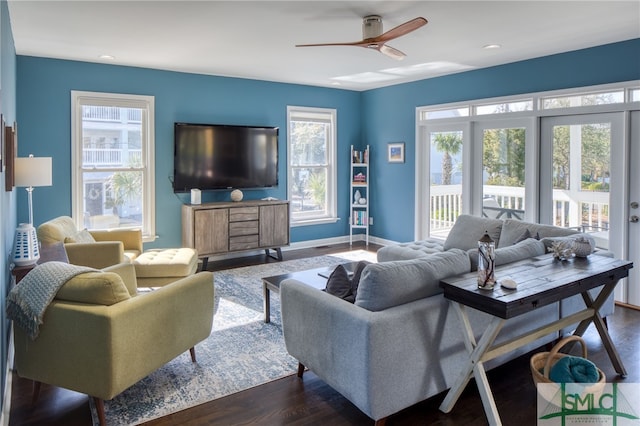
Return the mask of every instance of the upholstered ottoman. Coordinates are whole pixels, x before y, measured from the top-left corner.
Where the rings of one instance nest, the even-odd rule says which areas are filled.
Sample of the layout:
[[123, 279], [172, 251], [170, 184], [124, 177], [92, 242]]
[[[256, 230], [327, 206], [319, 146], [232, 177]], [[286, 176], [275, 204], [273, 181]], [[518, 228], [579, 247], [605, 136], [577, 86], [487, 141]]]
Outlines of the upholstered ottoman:
[[139, 287], [156, 287], [165, 285], [195, 273], [198, 265], [198, 258], [197, 251], [191, 248], [173, 248], [169, 249], [153, 249], [145, 251], [133, 261], [136, 272], [137, 283]]

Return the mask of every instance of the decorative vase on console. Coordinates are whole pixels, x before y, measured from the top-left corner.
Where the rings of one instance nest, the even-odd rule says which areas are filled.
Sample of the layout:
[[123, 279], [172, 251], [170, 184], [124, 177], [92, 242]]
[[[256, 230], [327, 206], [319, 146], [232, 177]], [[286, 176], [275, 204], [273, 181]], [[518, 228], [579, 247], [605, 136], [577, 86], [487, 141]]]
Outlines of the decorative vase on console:
[[242, 200], [243, 198], [243, 192], [238, 189], [236, 189], [231, 192], [231, 200], [235, 202], [238, 202]]

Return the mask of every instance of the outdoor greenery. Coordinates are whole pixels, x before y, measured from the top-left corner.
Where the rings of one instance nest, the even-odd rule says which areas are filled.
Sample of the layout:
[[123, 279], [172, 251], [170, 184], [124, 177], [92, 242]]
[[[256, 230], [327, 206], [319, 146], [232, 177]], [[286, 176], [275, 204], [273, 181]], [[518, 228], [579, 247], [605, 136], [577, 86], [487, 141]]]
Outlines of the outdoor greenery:
[[433, 142], [437, 151], [443, 153], [442, 164], [442, 185], [450, 185], [453, 172], [452, 155], [458, 155], [461, 151], [463, 141], [458, 132], [448, 132], [436, 134]]
[[486, 185], [493, 185], [523, 187], [525, 179], [525, 129], [521, 128], [509, 128], [507, 129], [489, 129], [484, 132], [483, 147], [483, 166]]
[[[593, 124], [580, 126], [581, 166], [581, 189], [586, 190], [607, 192], [609, 188], [608, 180], [610, 172], [610, 126], [606, 124]], [[570, 137], [571, 126], [555, 126], [554, 131], [554, 137], [553, 162], [554, 166], [553, 185], [555, 189], [570, 189], [570, 157], [578, 153], [571, 152]]]

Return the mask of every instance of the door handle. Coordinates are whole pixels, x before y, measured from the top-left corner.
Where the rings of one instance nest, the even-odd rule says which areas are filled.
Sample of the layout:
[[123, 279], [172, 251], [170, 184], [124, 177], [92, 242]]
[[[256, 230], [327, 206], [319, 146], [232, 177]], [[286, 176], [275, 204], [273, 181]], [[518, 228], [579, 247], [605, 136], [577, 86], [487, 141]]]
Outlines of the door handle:
[[632, 215], [629, 219], [630, 222], [635, 223], [639, 222], [640, 220], [640, 218], [636, 215]]

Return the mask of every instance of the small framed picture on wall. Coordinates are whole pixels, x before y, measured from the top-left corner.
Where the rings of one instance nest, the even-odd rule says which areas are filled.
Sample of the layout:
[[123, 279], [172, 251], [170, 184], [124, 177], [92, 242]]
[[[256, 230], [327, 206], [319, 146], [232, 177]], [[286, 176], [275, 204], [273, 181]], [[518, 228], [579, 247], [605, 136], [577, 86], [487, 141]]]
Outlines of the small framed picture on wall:
[[5, 187], [5, 191], [12, 191], [14, 186], [15, 178], [14, 166], [17, 149], [16, 135], [15, 130], [17, 127], [14, 122], [14, 127], [3, 126], [4, 138], [3, 137], [4, 145], [4, 156], [3, 160], [6, 166]]
[[388, 163], [405, 163], [405, 142], [399, 142], [397, 143], [388, 143]]

